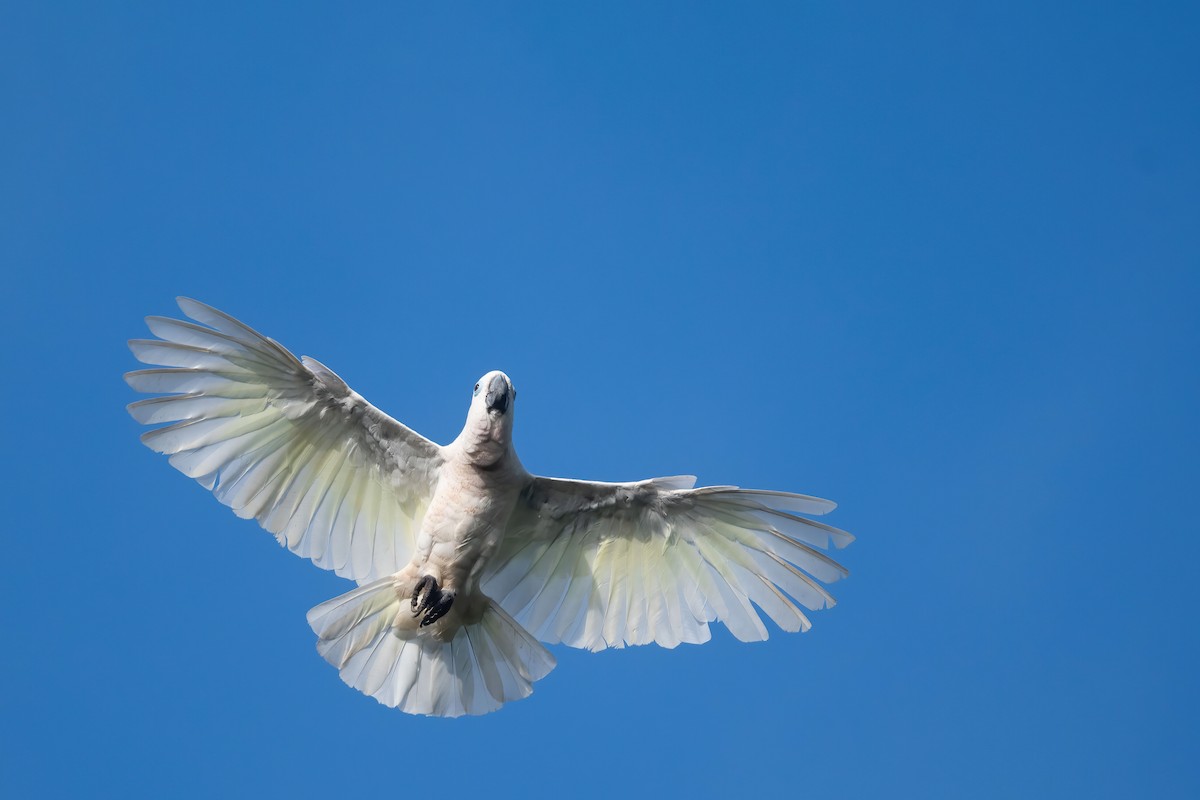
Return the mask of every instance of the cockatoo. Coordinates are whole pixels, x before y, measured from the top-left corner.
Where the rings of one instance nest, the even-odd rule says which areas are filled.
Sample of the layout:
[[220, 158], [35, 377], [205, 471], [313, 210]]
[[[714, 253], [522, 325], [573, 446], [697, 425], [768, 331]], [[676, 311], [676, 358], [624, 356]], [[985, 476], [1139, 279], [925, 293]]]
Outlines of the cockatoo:
[[153, 316], [145, 320], [156, 339], [134, 339], [129, 344], [138, 361], [161, 367], [126, 374], [133, 390], [160, 395], [129, 404], [129, 413], [142, 424], [172, 423], [144, 433], [141, 440], [243, 518], [254, 518], [286, 548], [360, 585], [308, 611], [318, 650], [348, 684], [386, 705], [414, 714], [450, 717], [484, 714], [523, 697], [557, 664], [541, 641], [592, 650], [655, 643], [668, 648], [710, 639], [710, 622], [719, 621], [743, 642], [768, 638], [759, 609], [785, 631], [806, 631], [811, 625], [801, 607], [818, 610], [835, 604], [823, 585], [848, 575], [845, 569], [819, 550], [847, 545], [852, 535], [798, 514], [823, 515], [835, 504], [806, 495], [723, 486], [695, 487], [692, 475], [613, 483], [539, 477], [525, 471], [512, 442], [517, 391], [507, 374], [493, 370], [476, 382], [463, 430], [453, 442], [442, 447], [381, 412], [315, 358], [297, 358], [281, 345], [211, 306], [182, 297], [178, 305], [193, 322]]

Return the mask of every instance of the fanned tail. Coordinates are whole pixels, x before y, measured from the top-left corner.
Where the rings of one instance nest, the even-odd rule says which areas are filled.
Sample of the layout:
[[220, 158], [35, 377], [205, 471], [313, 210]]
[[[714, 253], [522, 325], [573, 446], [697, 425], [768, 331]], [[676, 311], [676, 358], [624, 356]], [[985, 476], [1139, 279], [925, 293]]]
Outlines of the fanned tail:
[[312, 608], [306, 617], [319, 638], [317, 650], [331, 664], [339, 669], [342, 681], [384, 704], [414, 714], [448, 717], [485, 714], [532, 693], [532, 684], [549, 673], [557, 663], [552, 655], [493, 601], [480, 595], [475, 614], [461, 595], [445, 620], [426, 628], [418, 628], [407, 604], [412, 590], [394, 576], [367, 584]]

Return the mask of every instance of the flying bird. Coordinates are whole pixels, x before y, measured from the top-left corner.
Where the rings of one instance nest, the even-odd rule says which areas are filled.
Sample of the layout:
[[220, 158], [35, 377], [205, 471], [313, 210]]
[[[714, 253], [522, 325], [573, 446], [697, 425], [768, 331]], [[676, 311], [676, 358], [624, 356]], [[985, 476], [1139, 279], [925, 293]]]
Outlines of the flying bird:
[[851, 534], [801, 515], [825, 515], [835, 503], [800, 494], [723, 486], [695, 487], [694, 476], [661, 477], [637, 482], [611, 483], [534, 476], [523, 467], [511, 441], [518, 392], [505, 372], [489, 371], [474, 386], [465, 424], [455, 441], [440, 446], [375, 408], [321, 362], [292, 352], [221, 311], [192, 299], [177, 299], [189, 321], [153, 316], [145, 320], [156, 338], [128, 342], [137, 360], [158, 367], [130, 372], [124, 378], [136, 391], [157, 395], [128, 405], [132, 417], [144, 425], [171, 423], [144, 433], [141, 440], [243, 518], [254, 518], [286, 548], [359, 585], [307, 612], [319, 652], [351, 687], [407, 713], [449, 717], [483, 714], [527, 695], [557, 664], [542, 642], [597, 650], [655, 643], [665, 647], [708, 641], [712, 622], [721, 622], [742, 642], [767, 639], [761, 610], [786, 632], [806, 631], [811, 625], [803, 610], [830, 607], [835, 602], [823, 586], [848, 572], [820, 550], [848, 545]]

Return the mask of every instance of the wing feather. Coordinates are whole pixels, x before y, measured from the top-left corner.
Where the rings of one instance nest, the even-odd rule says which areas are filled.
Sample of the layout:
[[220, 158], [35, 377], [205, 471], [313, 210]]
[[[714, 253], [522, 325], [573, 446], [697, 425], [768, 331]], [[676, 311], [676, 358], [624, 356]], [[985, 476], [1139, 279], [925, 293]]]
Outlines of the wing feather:
[[849, 533], [798, 514], [824, 514], [836, 507], [832, 502], [805, 495], [724, 486], [694, 488], [694, 478], [683, 476], [630, 483], [602, 483], [533, 477], [513, 515], [499, 549], [484, 578], [483, 590], [540, 639], [593, 650], [654, 642], [666, 647], [709, 640], [711, 622], [720, 621], [740, 640], [755, 641], [768, 638], [763, 613], [785, 631], [807, 631], [812, 625], [802, 609], [822, 609], [835, 604], [823, 585], [847, 576], [847, 570], [820, 550], [844, 546], [854, 539]]
[[130, 348], [137, 359], [154, 367], [128, 373], [125, 380], [138, 392], [167, 395], [138, 400], [127, 407], [134, 419], [146, 425], [168, 424], [145, 433], [141, 439], [148, 447], [169, 456], [170, 464], [202, 484], [243, 519], [252, 517], [292, 551], [361, 584], [395, 572], [411, 557], [417, 529], [434, 488], [442, 461], [441, 448], [375, 408], [324, 365], [306, 357], [302, 359], [227, 314], [193, 300], [180, 297], [179, 306], [192, 321], [149, 316], [145, 321], [157, 339], [131, 339]]

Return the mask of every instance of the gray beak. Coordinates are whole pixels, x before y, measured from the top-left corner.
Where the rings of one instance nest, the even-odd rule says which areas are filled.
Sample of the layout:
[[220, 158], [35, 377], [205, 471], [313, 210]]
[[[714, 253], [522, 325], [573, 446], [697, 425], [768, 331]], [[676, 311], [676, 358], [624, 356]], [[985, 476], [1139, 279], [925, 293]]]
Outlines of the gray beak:
[[488, 410], [496, 410], [502, 414], [506, 412], [508, 408], [510, 399], [507, 381], [501, 375], [496, 375], [491, 379], [486, 396], [486, 406]]

